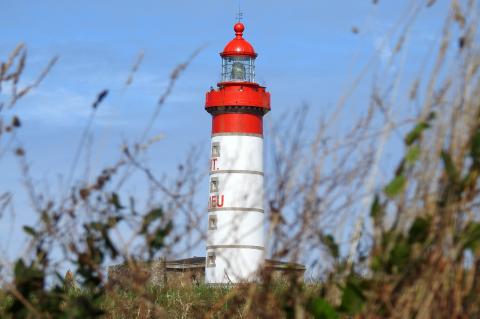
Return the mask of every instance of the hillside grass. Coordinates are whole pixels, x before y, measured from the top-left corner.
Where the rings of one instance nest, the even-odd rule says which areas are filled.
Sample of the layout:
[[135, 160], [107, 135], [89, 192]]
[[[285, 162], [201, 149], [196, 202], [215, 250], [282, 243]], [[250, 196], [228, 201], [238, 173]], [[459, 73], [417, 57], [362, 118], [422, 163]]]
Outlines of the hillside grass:
[[[249, 292], [268, 291], [268, 296], [264, 302], [270, 305], [268, 311], [287, 310], [289, 306], [288, 297], [291, 293], [291, 286], [285, 282], [277, 282], [265, 287], [260, 284], [214, 286], [205, 284], [191, 285], [170, 285], [166, 287], [151, 286], [141, 288], [142, 292], [139, 296], [137, 289], [124, 289], [118, 288], [109, 290], [99, 301], [100, 307], [104, 313], [104, 318], [113, 319], [144, 318], [243, 318], [245, 313], [252, 312], [251, 308], [258, 306], [253, 304]], [[64, 301], [64, 307], [68, 307], [69, 304], [82, 302], [83, 297], [91, 298], [92, 292], [86, 289], [72, 288], [65, 294], [69, 297]], [[322, 287], [319, 283], [309, 283], [303, 285], [303, 289], [299, 296], [303, 301], [318, 295]], [[6, 314], [6, 310], [12, 304], [13, 299], [6, 290], [0, 290], [0, 318], [15, 318]]]
[[[262, 300], [266, 303], [271, 304], [270, 311], [281, 309], [289, 303], [285, 299], [291, 295], [291, 286], [283, 281], [264, 287], [260, 284], [214, 286], [205, 284], [161, 287], [150, 287], [143, 289], [144, 295], [140, 297], [135, 290], [116, 289], [108, 292], [102, 303], [102, 309], [107, 313], [105, 317], [111, 319], [160, 317], [171, 318], [242, 318], [244, 313], [249, 313], [252, 307], [257, 307], [252, 302], [251, 293], [257, 293], [263, 290], [268, 290], [268, 299], [273, 298], [273, 300]], [[307, 300], [309, 296], [318, 295], [322, 285], [315, 283], [303, 284], [302, 300]]]

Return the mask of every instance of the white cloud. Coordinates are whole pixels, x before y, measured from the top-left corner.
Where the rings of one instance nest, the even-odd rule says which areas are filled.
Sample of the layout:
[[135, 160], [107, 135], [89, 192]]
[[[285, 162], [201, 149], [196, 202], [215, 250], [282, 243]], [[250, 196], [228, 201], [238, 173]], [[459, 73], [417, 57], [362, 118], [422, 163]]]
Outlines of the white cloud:
[[[37, 88], [20, 100], [15, 108], [15, 110], [23, 120], [40, 123], [45, 125], [66, 126], [80, 126], [85, 124], [85, 120], [89, 117], [92, 111], [92, 106], [95, 96], [91, 97], [87, 97], [75, 91], [64, 88], [47, 89], [45, 88]], [[106, 100], [98, 109], [95, 123], [101, 125], [115, 125], [120, 123], [120, 120], [113, 110], [113, 106]]]

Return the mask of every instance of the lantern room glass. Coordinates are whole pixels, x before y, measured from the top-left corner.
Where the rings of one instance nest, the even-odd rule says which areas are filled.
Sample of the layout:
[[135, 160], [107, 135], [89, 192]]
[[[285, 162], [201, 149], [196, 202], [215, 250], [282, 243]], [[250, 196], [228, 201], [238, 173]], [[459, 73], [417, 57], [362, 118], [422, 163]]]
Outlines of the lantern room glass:
[[245, 56], [227, 56], [222, 58], [222, 82], [255, 82], [255, 69], [254, 58]]

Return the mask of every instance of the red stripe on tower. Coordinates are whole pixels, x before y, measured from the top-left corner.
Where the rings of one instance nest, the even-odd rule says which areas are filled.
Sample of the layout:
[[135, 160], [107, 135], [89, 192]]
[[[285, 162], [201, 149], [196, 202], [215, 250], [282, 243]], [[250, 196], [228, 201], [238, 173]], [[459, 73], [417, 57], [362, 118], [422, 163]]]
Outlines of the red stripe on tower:
[[263, 135], [263, 125], [262, 116], [254, 114], [246, 113], [222, 113], [213, 116], [212, 130], [212, 134], [227, 133], [255, 134]]

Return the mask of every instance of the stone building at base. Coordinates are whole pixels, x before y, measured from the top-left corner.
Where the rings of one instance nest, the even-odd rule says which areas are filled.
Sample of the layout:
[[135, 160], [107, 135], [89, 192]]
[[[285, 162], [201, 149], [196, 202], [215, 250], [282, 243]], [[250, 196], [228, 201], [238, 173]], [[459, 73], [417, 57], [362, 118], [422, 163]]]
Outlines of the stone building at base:
[[[147, 263], [145, 262], [136, 262], [132, 264], [122, 264], [109, 267], [108, 274], [110, 282], [130, 280], [136, 280], [155, 286], [161, 286], [167, 283], [172, 282], [183, 284], [197, 284], [205, 282], [205, 257], [194, 257], [190, 258], [169, 261], [163, 259]], [[304, 281], [305, 266], [297, 263], [291, 263], [267, 259], [265, 263], [264, 271], [271, 275], [276, 280], [291, 280], [293, 278], [298, 281]]]

